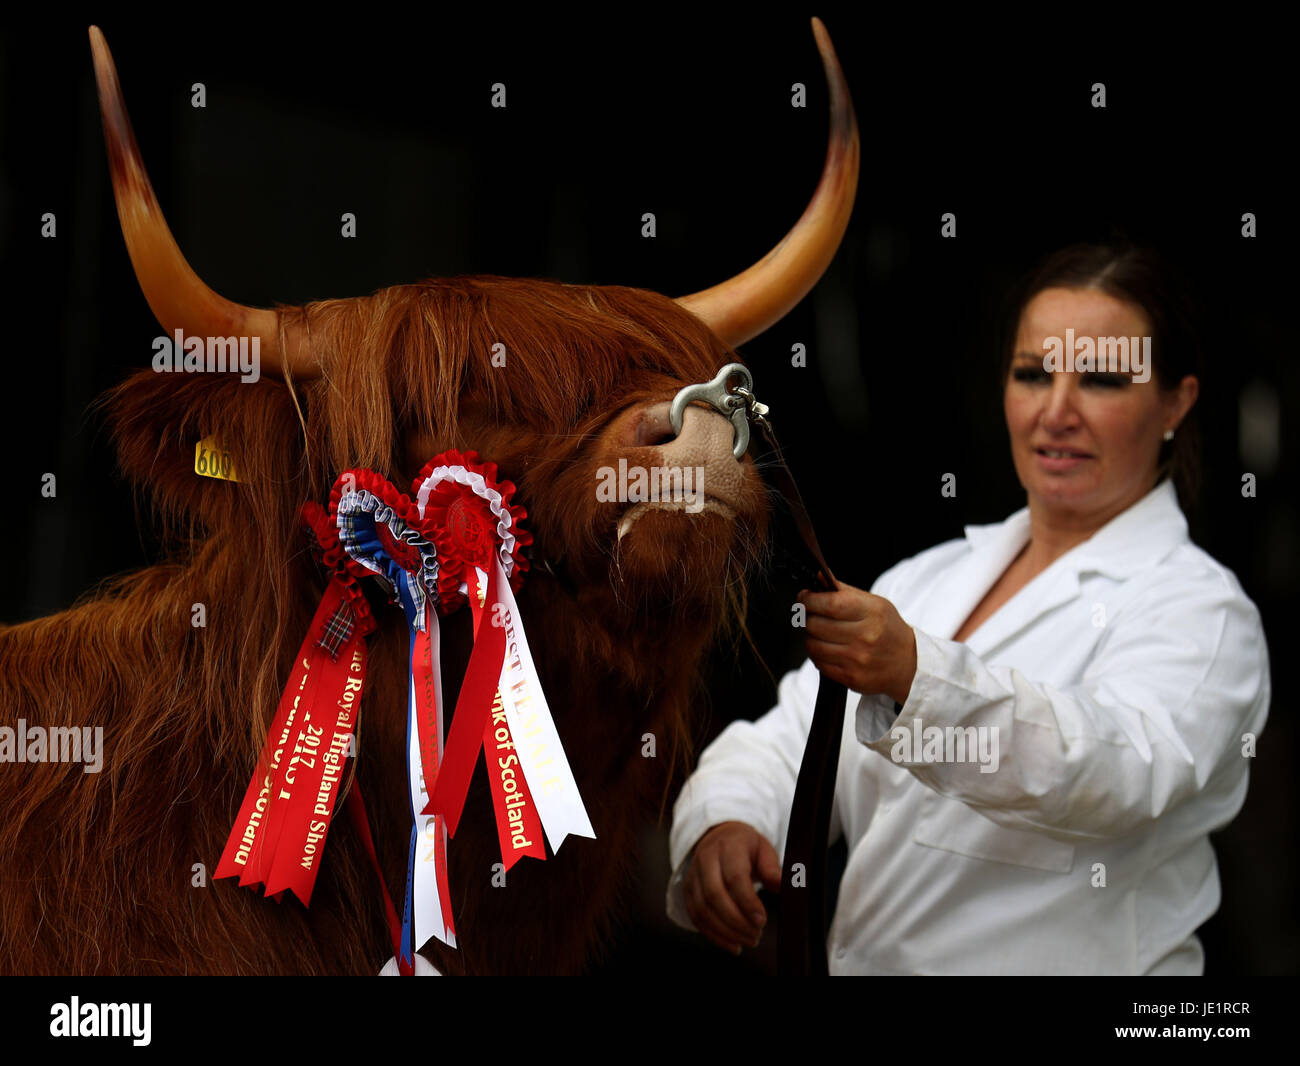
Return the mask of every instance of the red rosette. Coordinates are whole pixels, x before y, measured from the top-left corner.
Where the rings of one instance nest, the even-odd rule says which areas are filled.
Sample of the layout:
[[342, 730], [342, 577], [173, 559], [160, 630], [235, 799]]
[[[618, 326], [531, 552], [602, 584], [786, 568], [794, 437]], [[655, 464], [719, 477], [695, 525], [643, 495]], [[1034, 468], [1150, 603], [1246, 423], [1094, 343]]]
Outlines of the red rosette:
[[517, 489], [510, 480], [499, 480], [496, 464], [481, 462], [477, 452], [451, 449], [438, 455], [425, 464], [412, 483], [418, 528], [435, 546], [439, 562], [439, 597], [444, 615], [453, 611], [467, 600], [460, 586], [468, 583], [474, 567], [490, 572], [494, 552], [498, 556], [515, 592], [520, 588], [528, 563], [521, 550], [532, 543], [532, 535], [521, 527], [527, 510], [511, 501]]
[[348, 556], [339, 540], [336, 525], [327, 509], [314, 501], [306, 501], [300, 510], [300, 518], [308, 534], [314, 553], [331, 577], [339, 581], [345, 600], [348, 604], [359, 632], [363, 637], [375, 631], [377, 622], [358, 580], [358, 570], [362, 574], [369, 573]]

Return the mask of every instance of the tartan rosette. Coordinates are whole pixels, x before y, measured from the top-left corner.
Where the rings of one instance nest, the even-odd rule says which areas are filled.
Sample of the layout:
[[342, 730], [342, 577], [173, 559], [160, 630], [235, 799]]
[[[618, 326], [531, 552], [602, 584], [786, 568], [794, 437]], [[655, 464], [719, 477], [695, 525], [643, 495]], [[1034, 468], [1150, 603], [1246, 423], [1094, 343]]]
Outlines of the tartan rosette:
[[385, 477], [366, 469], [353, 469], [341, 474], [331, 490], [329, 509], [342, 549], [365, 574], [375, 579], [394, 602], [401, 601], [401, 590], [408, 592], [413, 620], [418, 629], [423, 629], [426, 600], [431, 597], [437, 602], [439, 564], [434, 546], [425, 537], [418, 526], [418, 514], [410, 498], [399, 492]]
[[314, 501], [307, 501], [301, 508], [300, 516], [314, 555], [330, 577], [338, 581], [342, 589], [345, 603], [351, 614], [352, 620], [361, 636], [367, 636], [377, 628], [377, 620], [357, 578], [371, 574], [345, 552], [338, 536], [337, 528], [327, 509]]

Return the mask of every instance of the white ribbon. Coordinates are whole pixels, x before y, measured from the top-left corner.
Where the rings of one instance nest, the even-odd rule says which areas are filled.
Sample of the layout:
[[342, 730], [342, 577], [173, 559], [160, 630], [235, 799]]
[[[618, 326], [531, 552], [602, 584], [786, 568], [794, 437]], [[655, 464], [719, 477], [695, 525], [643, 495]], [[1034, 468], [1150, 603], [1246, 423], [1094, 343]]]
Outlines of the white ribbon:
[[[552, 851], [557, 853], [568, 835], [596, 838], [566, 757], [537, 674], [525, 634], [520, 613], [499, 558], [494, 556], [500, 599], [505, 608], [506, 651], [499, 682], [506, 717], [519, 761]], [[484, 619], [484, 624], [494, 624], [494, 612]]]
[[[425, 957], [417, 953], [414, 957], [414, 971], [413, 976], [442, 976], [441, 972], [436, 969]], [[381, 970], [378, 976], [400, 976], [400, 970], [395, 957], [391, 957]]]

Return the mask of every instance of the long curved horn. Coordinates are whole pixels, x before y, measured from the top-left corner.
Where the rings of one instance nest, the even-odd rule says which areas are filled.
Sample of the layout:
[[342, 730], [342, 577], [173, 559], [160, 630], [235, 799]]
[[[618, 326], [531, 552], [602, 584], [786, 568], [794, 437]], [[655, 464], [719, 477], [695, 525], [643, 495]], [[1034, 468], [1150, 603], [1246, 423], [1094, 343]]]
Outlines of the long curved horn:
[[126, 110], [111, 53], [99, 28], [91, 25], [89, 33], [109, 162], [122, 232], [140, 287], [159, 323], [169, 332], [180, 329], [189, 336], [259, 336], [262, 368], [282, 375], [287, 367], [297, 377], [314, 377], [320, 372], [301, 337], [286, 330], [287, 354], [280, 350], [279, 315], [275, 310], [252, 308], [228, 300], [211, 290], [195, 273], [182, 254], [167, 225], [146, 172]]
[[812, 289], [832, 260], [847, 227], [856, 194], [860, 152], [858, 129], [848, 88], [827, 31], [819, 19], [813, 17], [812, 26], [830, 90], [830, 132], [826, 158], [820, 182], [806, 210], [790, 232], [766, 256], [739, 275], [703, 291], [676, 298], [677, 302], [702, 319], [721, 340], [735, 348], [768, 329], [789, 312]]

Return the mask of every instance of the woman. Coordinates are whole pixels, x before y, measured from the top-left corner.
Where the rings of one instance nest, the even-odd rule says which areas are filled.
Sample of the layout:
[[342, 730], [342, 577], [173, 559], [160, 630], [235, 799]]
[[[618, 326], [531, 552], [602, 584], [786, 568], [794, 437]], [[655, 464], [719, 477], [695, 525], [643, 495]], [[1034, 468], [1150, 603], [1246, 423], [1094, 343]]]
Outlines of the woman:
[[[1218, 875], [1208, 834], [1230, 822], [1244, 802], [1252, 744], [1266, 717], [1270, 688], [1266, 646], [1258, 612], [1230, 572], [1190, 542], [1175, 490], [1191, 494], [1195, 470], [1196, 344], [1152, 256], [1137, 249], [1079, 246], [1052, 255], [1027, 282], [1015, 307], [1015, 340], [1003, 351], [1004, 409], [1015, 469], [1028, 498], [1025, 510], [897, 564], [868, 592], [846, 586], [833, 593], [806, 593], [808, 662], [781, 681], [778, 706], [758, 721], [733, 723], [704, 753], [674, 808], [669, 914], [732, 952], [757, 943], [766, 917], [754, 882], [782, 891], [779, 855], [816, 693], [818, 668], [850, 689], [830, 831], [846, 836], [849, 852], [828, 950], [831, 973], [1202, 973], [1204, 956], [1194, 932], [1219, 906]], [[1100, 367], [1069, 361], [1065, 343], [1118, 355], [1102, 338], [1129, 338], [1129, 361]]]

